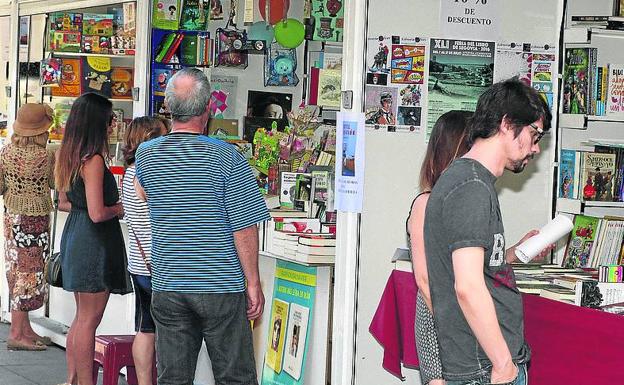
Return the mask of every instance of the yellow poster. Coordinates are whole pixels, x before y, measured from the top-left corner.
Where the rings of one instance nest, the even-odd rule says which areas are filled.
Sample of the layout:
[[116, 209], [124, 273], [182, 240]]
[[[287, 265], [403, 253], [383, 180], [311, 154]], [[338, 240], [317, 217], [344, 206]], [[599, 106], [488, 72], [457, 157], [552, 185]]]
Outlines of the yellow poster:
[[266, 364], [277, 373], [281, 373], [285, 336], [287, 328], [287, 324], [289, 307], [289, 303], [278, 299], [274, 299], [272, 304], [271, 319], [267, 349], [265, 359]]

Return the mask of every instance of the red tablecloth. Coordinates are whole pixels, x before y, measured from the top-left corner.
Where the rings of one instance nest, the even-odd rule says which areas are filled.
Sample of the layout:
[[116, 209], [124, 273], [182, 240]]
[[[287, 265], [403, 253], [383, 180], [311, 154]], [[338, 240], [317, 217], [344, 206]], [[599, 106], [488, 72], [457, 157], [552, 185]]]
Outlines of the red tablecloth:
[[[525, 336], [533, 352], [529, 370], [530, 385], [603, 385], [624, 384], [624, 374], [620, 371], [619, 361], [624, 355], [624, 317], [558, 302], [531, 295], [524, 295], [525, 327]], [[416, 296], [417, 290], [413, 274], [395, 270], [390, 276], [369, 329], [372, 334], [384, 348], [383, 367], [395, 376], [402, 378], [401, 363], [405, 366], [418, 367], [415, 345], [414, 327]]]
[[416, 295], [417, 289], [413, 273], [396, 270], [393, 270], [388, 280], [377, 309], [369, 328], [370, 332], [384, 348], [383, 367], [397, 377], [403, 379], [401, 371], [401, 362], [406, 366], [418, 367], [418, 359], [416, 351], [414, 324], [416, 312]]

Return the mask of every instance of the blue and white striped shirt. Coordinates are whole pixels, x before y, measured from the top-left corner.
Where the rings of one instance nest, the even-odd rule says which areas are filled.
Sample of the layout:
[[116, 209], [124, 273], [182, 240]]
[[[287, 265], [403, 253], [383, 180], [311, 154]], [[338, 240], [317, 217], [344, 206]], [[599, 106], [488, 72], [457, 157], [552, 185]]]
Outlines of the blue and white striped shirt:
[[250, 167], [245, 159], [229, 144], [206, 136], [189, 133], [173, 133], [141, 144], [136, 153], [136, 174], [147, 195], [152, 233], [152, 286], [154, 291], [171, 291], [193, 293], [228, 293], [245, 291], [244, 276], [234, 243], [233, 233], [268, 219], [269, 214]]

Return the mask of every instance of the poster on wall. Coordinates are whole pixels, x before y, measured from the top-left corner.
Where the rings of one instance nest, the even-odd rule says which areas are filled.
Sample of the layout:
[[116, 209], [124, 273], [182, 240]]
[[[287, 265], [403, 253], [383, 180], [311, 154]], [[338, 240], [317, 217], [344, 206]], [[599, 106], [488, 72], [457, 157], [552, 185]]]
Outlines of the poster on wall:
[[341, 42], [343, 39], [344, 13], [343, 0], [311, 0], [310, 16], [311, 20], [307, 27], [314, 30], [307, 35], [312, 36], [312, 40], [319, 41], [328, 41]]
[[414, 38], [408, 38], [397, 36], [387, 37], [368, 38], [367, 67], [365, 94], [365, 111], [367, 127], [388, 132], [418, 132], [422, 122], [422, 105], [426, 91], [425, 73], [427, 48], [426, 39]]
[[496, 52], [496, 64], [494, 72], [494, 83], [515, 77], [516, 77], [529, 86], [531, 82], [531, 68], [533, 59], [531, 52], [525, 52], [521, 49], [502, 49], [499, 47]]
[[500, 36], [503, 11], [502, 4], [504, 0], [440, 0], [440, 30], [445, 38], [461, 38], [480, 40], [495, 39]]
[[478, 98], [493, 82], [495, 43], [483, 41], [442, 39], [431, 39], [428, 87], [427, 126], [426, 136], [427, 142], [434, 124], [441, 115], [451, 110], [459, 110], [474, 111]]
[[364, 125], [365, 117], [363, 113], [349, 112], [337, 112], [336, 149], [340, 151], [341, 156], [335, 163], [336, 187], [335, 208], [342, 211], [360, 213], [362, 209], [364, 170], [365, 165], [364, 158], [365, 145], [364, 142], [365, 138]]
[[211, 84], [212, 90], [210, 100], [211, 113], [213, 118], [218, 119], [236, 119], [235, 111], [236, 109], [236, 101], [238, 77], [234, 76], [222, 75], [213, 73], [211, 76]]
[[[537, 90], [547, 103], [552, 111], [553, 105], [554, 80], [556, 79], [556, 69], [555, 54], [546, 52], [530, 51], [531, 44], [526, 44], [513, 48], [510, 46], [503, 48], [501, 43], [496, 52], [496, 64], [494, 72], [494, 83], [515, 77], [521, 81]], [[553, 46], [549, 45], [550, 49], [554, 50]]]
[[309, 331], [313, 313], [316, 285], [317, 272], [315, 267], [309, 267], [285, 261], [277, 260], [270, 322], [268, 326], [268, 337], [262, 374], [261, 385], [300, 385], [304, 383], [304, 372], [307, 353]]

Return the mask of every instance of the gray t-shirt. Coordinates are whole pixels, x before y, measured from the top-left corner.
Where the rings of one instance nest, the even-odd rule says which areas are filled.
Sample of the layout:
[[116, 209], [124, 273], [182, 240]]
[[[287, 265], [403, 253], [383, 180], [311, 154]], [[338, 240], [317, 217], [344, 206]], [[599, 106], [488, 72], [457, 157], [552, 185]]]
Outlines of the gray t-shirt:
[[470, 380], [489, 375], [492, 365], [469, 326], [459, 306], [454, 287], [455, 280], [452, 262], [452, 251], [467, 247], [483, 247], [485, 256], [483, 269], [486, 285], [493, 299], [499, 324], [514, 361], [518, 363], [528, 362], [531, 352], [524, 340], [523, 306], [521, 296], [516, 286], [513, 270], [505, 260], [505, 248], [504, 229], [497, 196], [494, 185], [497, 178], [476, 160], [461, 158], [454, 161], [438, 180], [428, 200], [425, 217], [424, 235], [430, 288], [439, 340], [441, 357], [445, 380]]

